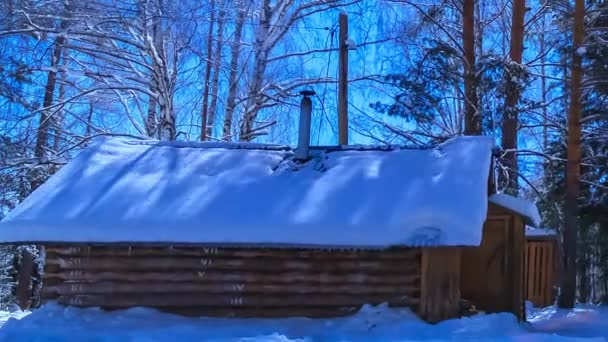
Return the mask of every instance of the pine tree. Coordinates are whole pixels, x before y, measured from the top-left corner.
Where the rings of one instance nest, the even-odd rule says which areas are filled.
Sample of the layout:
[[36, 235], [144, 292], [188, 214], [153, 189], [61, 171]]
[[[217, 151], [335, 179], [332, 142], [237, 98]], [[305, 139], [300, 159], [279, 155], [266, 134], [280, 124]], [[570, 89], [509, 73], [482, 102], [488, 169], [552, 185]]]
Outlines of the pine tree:
[[525, 0], [516, 0], [512, 2], [510, 49], [509, 56], [511, 60], [506, 69], [505, 76], [506, 95], [505, 108], [503, 113], [502, 132], [502, 146], [506, 151], [504, 159], [505, 163], [508, 169], [506, 173], [507, 177], [501, 181], [503, 187], [507, 188], [512, 194], [517, 194], [518, 166], [517, 158], [519, 113], [518, 105], [521, 90], [518, 78], [518, 69], [521, 68], [523, 52], [524, 26]]
[[584, 0], [575, 0], [575, 6], [573, 32], [573, 44], [574, 48], [572, 60], [570, 108], [568, 114], [567, 162], [566, 171], [566, 191], [564, 207], [565, 219], [565, 225], [563, 242], [564, 266], [561, 290], [558, 300], [558, 305], [563, 308], [570, 308], [574, 306], [576, 290], [576, 254], [578, 219], [578, 202], [580, 190], [581, 141], [581, 125], [582, 69], [582, 54], [584, 35], [584, 25], [585, 7]]

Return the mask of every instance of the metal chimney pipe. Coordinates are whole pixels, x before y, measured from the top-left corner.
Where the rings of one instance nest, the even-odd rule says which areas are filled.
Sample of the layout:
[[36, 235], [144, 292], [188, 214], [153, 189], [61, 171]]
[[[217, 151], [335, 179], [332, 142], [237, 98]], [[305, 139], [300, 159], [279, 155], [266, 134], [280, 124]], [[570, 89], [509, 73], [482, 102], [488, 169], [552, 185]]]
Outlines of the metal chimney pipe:
[[311, 127], [312, 105], [312, 101], [310, 97], [315, 95], [315, 92], [311, 90], [304, 90], [299, 93], [303, 96], [301, 103], [299, 125], [299, 130], [298, 145], [295, 151], [295, 159], [300, 160], [305, 160], [309, 159], [309, 151], [310, 143]]

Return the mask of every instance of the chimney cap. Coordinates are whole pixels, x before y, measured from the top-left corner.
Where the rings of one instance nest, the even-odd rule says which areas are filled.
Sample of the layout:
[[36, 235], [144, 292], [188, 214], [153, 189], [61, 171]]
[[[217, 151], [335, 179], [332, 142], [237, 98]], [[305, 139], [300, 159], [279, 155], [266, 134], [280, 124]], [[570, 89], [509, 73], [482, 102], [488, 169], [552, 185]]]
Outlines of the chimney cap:
[[307, 89], [300, 91], [300, 95], [307, 97], [308, 96], [312, 96], [316, 95], [316, 92], [314, 90], [310, 89]]

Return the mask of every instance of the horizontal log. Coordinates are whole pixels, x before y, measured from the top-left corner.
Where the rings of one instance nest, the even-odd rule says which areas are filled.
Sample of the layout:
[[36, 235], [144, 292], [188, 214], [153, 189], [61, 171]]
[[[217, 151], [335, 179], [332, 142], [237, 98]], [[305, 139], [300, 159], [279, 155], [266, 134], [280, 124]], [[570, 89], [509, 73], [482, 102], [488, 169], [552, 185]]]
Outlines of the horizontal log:
[[526, 236], [526, 242], [528, 243], [532, 243], [537, 242], [542, 243], [553, 244], [557, 242], [557, 236], [555, 235], [537, 235], [535, 236]]
[[342, 284], [328, 285], [308, 283], [282, 283], [275, 284], [253, 283], [195, 283], [191, 282], [179, 283], [157, 283], [149, 282], [131, 283], [109, 282], [91, 283], [71, 282], [57, 285], [45, 286], [43, 292], [50, 295], [55, 294], [63, 295], [94, 294], [162, 293], [195, 293], [242, 294], [263, 293], [276, 295], [289, 294], [338, 294], [361, 295], [406, 295], [415, 297], [419, 290], [416, 283], [392, 285], [376, 285], [372, 286], [355, 284]]
[[40, 298], [42, 303], [44, 303], [50, 300], [56, 300], [60, 295], [56, 293], [46, 292], [45, 293], [44, 286], [42, 290], [40, 293]]
[[220, 270], [233, 271], [244, 270], [267, 273], [288, 272], [292, 271], [309, 272], [349, 273], [354, 271], [370, 273], [418, 273], [419, 267], [417, 262], [404, 262], [389, 260], [368, 261], [364, 259], [354, 260], [303, 260], [283, 259], [279, 260], [247, 259], [239, 258], [235, 259], [211, 257], [205, 258], [183, 257], [65, 257], [51, 258], [47, 257], [45, 265], [47, 271], [55, 271], [61, 269], [69, 270], [124, 271], [166, 271], [189, 270]]
[[93, 246], [45, 246], [45, 250], [48, 257], [63, 256], [87, 256], [122, 257], [126, 256], [141, 257], [165, 256], [169, 255], [174, 256], [213, 257], [242, 258], [275, 258], [336, 259], [371, 259], [375, 258], [382, 259], [395, 259], [402, 260], [420, 258], [420, 248], [393, 248], [377, 250], [337, 249], [324, 249], [252, 248], [193, 246], [160, 246], [156, 247], [146, 246], [103, 246], [95, 245]]
[[377, 305], [383, 303], [388, 303], [394, 306], [412, 306], [417, 305], [418, 299], [405, 296], [398, 297], [384, 296], [315, 295], [272, 296], [264, 295], [250, 295], [246, 296], [230, 295], [208, 295], [193, 293], [169, 293], [161, 295], [157, 294], [139, 293], [140, 294], [85, 295], [63, 296], [58, 297], [57, 302], [61, 304], [76, 306], [125, 307], [135, 307], [139, 306], [150, 307], [164, 307], [168, 306], [176, 307], [211, 306], [246, 307], [284, 307], [288, 306], [307, 307], [327, 307], [358, 306], [366, 304]]
[[[228, 317], [251, 318], [274, 318], [297, 317], [323, 318], [336, 317], [351, 315], [359, 310], [362, 306], [354, 306], [332, 307], [325, 306], [321, 307], [265, 307], [261, 308], [249, 307], [231, 307], [193, 306], [188, 307], [168, 306], [154, 307], [149, 305], [149, 308], [169, 313], [195, 317], [199, 317], [203, 316], [210, 317]], [[103, 306], [102, 308], [106, 310], [124, 310], [124, 307], [119, 307]]]
[[[326, 307], [266, 307], [262, 308], [240, 307], [214, 307], [200, 306], [198, 307], [162, 307], [154, 308], [160, 311], [189, 316], [199, 317], [203, 316], [210, 317], [259, 318], [274, 318], [297, 317], [322, 318], [338, 317], [351, 315], [359, 310], [362, 306]], [[123, 308], [107, 308], [110, 309], [125, 309]]]
[[339, 283], [366, 284], [370, 285], [379, 284], [406, 284], [419, 278], [419, 274], [408, 274], [404, 273], [398, 274], [372, 275], [358, 272], [338, 275], [327, 273], [303, 273], [295, 272], [271, 274], [264, 274], [253, 272], [192, 271], [168, 272], [95, 272], [80, 270], [73, 271], [45, 272], [45, 283], [51, 283], [57, 279], [65, 281], [92, 282], [112, 281], [125, 282], [198, 282], [211, 283], [218, 282], [227, 283], [234, 282], [273, 283], [292, 284], [298, 282], [308, 282], [332, 284]]

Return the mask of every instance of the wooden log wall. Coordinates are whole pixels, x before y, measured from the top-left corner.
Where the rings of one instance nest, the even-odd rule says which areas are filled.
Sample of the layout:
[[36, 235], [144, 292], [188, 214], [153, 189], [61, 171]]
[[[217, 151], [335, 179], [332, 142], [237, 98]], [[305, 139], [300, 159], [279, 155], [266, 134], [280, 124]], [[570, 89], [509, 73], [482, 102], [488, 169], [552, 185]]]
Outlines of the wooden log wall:
[[295, 316], [324, 317], [351, 313], [365, 304], [378, 304], [386, 302], [390, 305], [417, 308], [420, 296], [420, 249], [405, 248], [385, 250], [332, 250], [261, 248], [215, 248], [199, 246], [162, 247], [157, 246], [46, 246], [43, 293], [44, 300], [55, 300], [62, 304], [78, 306], [99, 306], [107, 308], [121, 308], [139, 306], [153, 307], [183, 314], [241, 317], [255, 316], [260, 317]]

